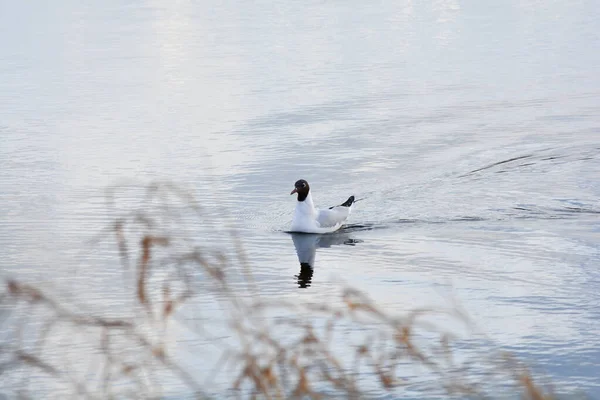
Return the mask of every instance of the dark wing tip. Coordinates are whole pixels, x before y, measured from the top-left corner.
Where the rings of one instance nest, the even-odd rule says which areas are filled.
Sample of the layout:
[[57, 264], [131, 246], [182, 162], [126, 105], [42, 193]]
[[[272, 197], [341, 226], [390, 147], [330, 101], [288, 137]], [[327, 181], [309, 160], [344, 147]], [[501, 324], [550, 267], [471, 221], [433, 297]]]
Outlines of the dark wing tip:
[[355, 201], [355, 197], [354, 196], [350, 196], [345, 202], [341, 204], [341, 206], [348, 207], [350, 207], [353, 203]]
[[354, 196], [350, 196], [345, 202], [337, 206], [328, 207], [330, 208], [328, 209], [333, 209], [333, 208], [342, 206], [345, 207], [349, 207], [354, 203], [355, 199], [355, 197]]

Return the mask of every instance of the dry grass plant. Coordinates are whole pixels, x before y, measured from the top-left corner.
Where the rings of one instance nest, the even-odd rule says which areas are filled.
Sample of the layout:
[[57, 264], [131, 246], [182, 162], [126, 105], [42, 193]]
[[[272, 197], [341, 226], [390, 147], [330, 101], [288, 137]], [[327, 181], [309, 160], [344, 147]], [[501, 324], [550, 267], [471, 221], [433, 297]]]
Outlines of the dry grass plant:
[[[405, 315], [397, 315], [374, 304], [365, 293], [353, 288], [341, 288], [336, 302], [295, 302], [262, 297], [253, 278], [251, 264], [246, 258], [241, 240], [231, 233], [230, 253], [195, 243], [187, 232], [178, 232], [190, 212], [202, 220], [204, 212], [190, 193], [170, 183], [158, 182], [145, 186], [143, 195], [138, 191], [126, 212], [116, 205], [125, 187], [118, 186], [108, 189], [106, 198], [113, 222], [98, 239], [115, 244], [124, 274], [124, 287], [130, 291], [130, 310], [117, 317], [96, 315], [77, 304], [68, 304], [42, 289], [17, 278], [7, 279], [0, 299], [3, 313], [0, 372], [6, 394], [21, 398], [66, 398], [166, 398], [170, 387], [179, 385], [190, 398], [252, 398], [275, 399], [299, 398], [322, 399], [333, 397], [353, 399], [368, 398], [374, 387], [376, 392], [403, 393], [402, 389], [424, 383], [406, 370], [422, 371], [432, 394], [442, 397], [473, 398], [496, 398], [487, 385], [494, 379], [508, 392], [533, 400], [550, 399], [553, 395], [537, 383], [525, 367], [508, 355], [496, 352], [480, 362], [488, 367], [488, 372], [476, 379], [468, 362], [459, 362], [454, 336], [435, 324], [437, 314], [468, 324], [468, 319], [461, 311], [415, 310]], [[199, 296], [211, 296], [222, 308], [235, 345], [223, 344], [220, 358], [205, 377], [200, 371], [187, 369], [174, 354], [168, 327], [190, 301]], [[63, 340], [76, 342], [81, 335], [87, 344], [77, 351], [86, 362], [66, 364], [54, 345]], [[219, 374], [229, 377], [230, 384], [225, 393], [208, 390], [206, 384]], [[231, 271], [239, 271], [244, 283], [230, 283]], [[343, 341], [348, 331], [359, 332], [352, 340]], [[203, 336], [206, 332], [200, 327], [196, 333]]]

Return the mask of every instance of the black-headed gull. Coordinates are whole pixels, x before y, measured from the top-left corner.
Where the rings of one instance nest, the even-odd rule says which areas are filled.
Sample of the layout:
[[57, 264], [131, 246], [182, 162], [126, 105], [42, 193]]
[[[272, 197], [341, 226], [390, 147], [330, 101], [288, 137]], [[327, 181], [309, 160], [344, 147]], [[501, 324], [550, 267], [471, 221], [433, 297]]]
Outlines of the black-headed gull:
[[310, 191], [309, 183], [305, 180], [301, 179], [295, 183], [295, 187], [290, 194], [297, 193], [297, 204], [295, 210], [291, 227], [291, 232], [318, 233], [326, 233], [333, 232], [339, 229], [351, 213], [351, 207], [354, 201], [354, 196], [350, 196], [345, 202], [340, 205], [331, 207], [328, 209], [319, 209], [315, 208]]

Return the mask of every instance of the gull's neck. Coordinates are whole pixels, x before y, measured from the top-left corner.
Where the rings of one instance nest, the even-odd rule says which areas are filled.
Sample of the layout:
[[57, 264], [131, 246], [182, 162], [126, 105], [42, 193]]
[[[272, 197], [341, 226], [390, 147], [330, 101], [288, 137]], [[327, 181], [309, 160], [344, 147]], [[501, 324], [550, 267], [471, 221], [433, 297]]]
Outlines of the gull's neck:
[[310, 191], [304, 201], [298, 201], [297, 203], [296, 210], [297, 212], [301, 212], [305, 214], [313, 214], [316, 212], [312, 197]]

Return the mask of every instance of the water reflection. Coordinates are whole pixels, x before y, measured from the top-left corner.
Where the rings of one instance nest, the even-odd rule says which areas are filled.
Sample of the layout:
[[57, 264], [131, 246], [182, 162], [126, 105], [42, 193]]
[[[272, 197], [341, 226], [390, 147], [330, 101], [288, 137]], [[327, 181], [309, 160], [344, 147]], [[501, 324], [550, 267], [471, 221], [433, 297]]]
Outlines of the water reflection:
[[300, 273], [295, 277], [300, 288], [307, 288], [311, 286], [315, 262], [317, 248], [326, 248], [337, 245], [354, 245], [363, 241], [351, 238], [348, 233], [337, 232], [323, 235], [315, 234], [295, 233], [291, 233], [292, 238], [296, 251], [300, 265]]

